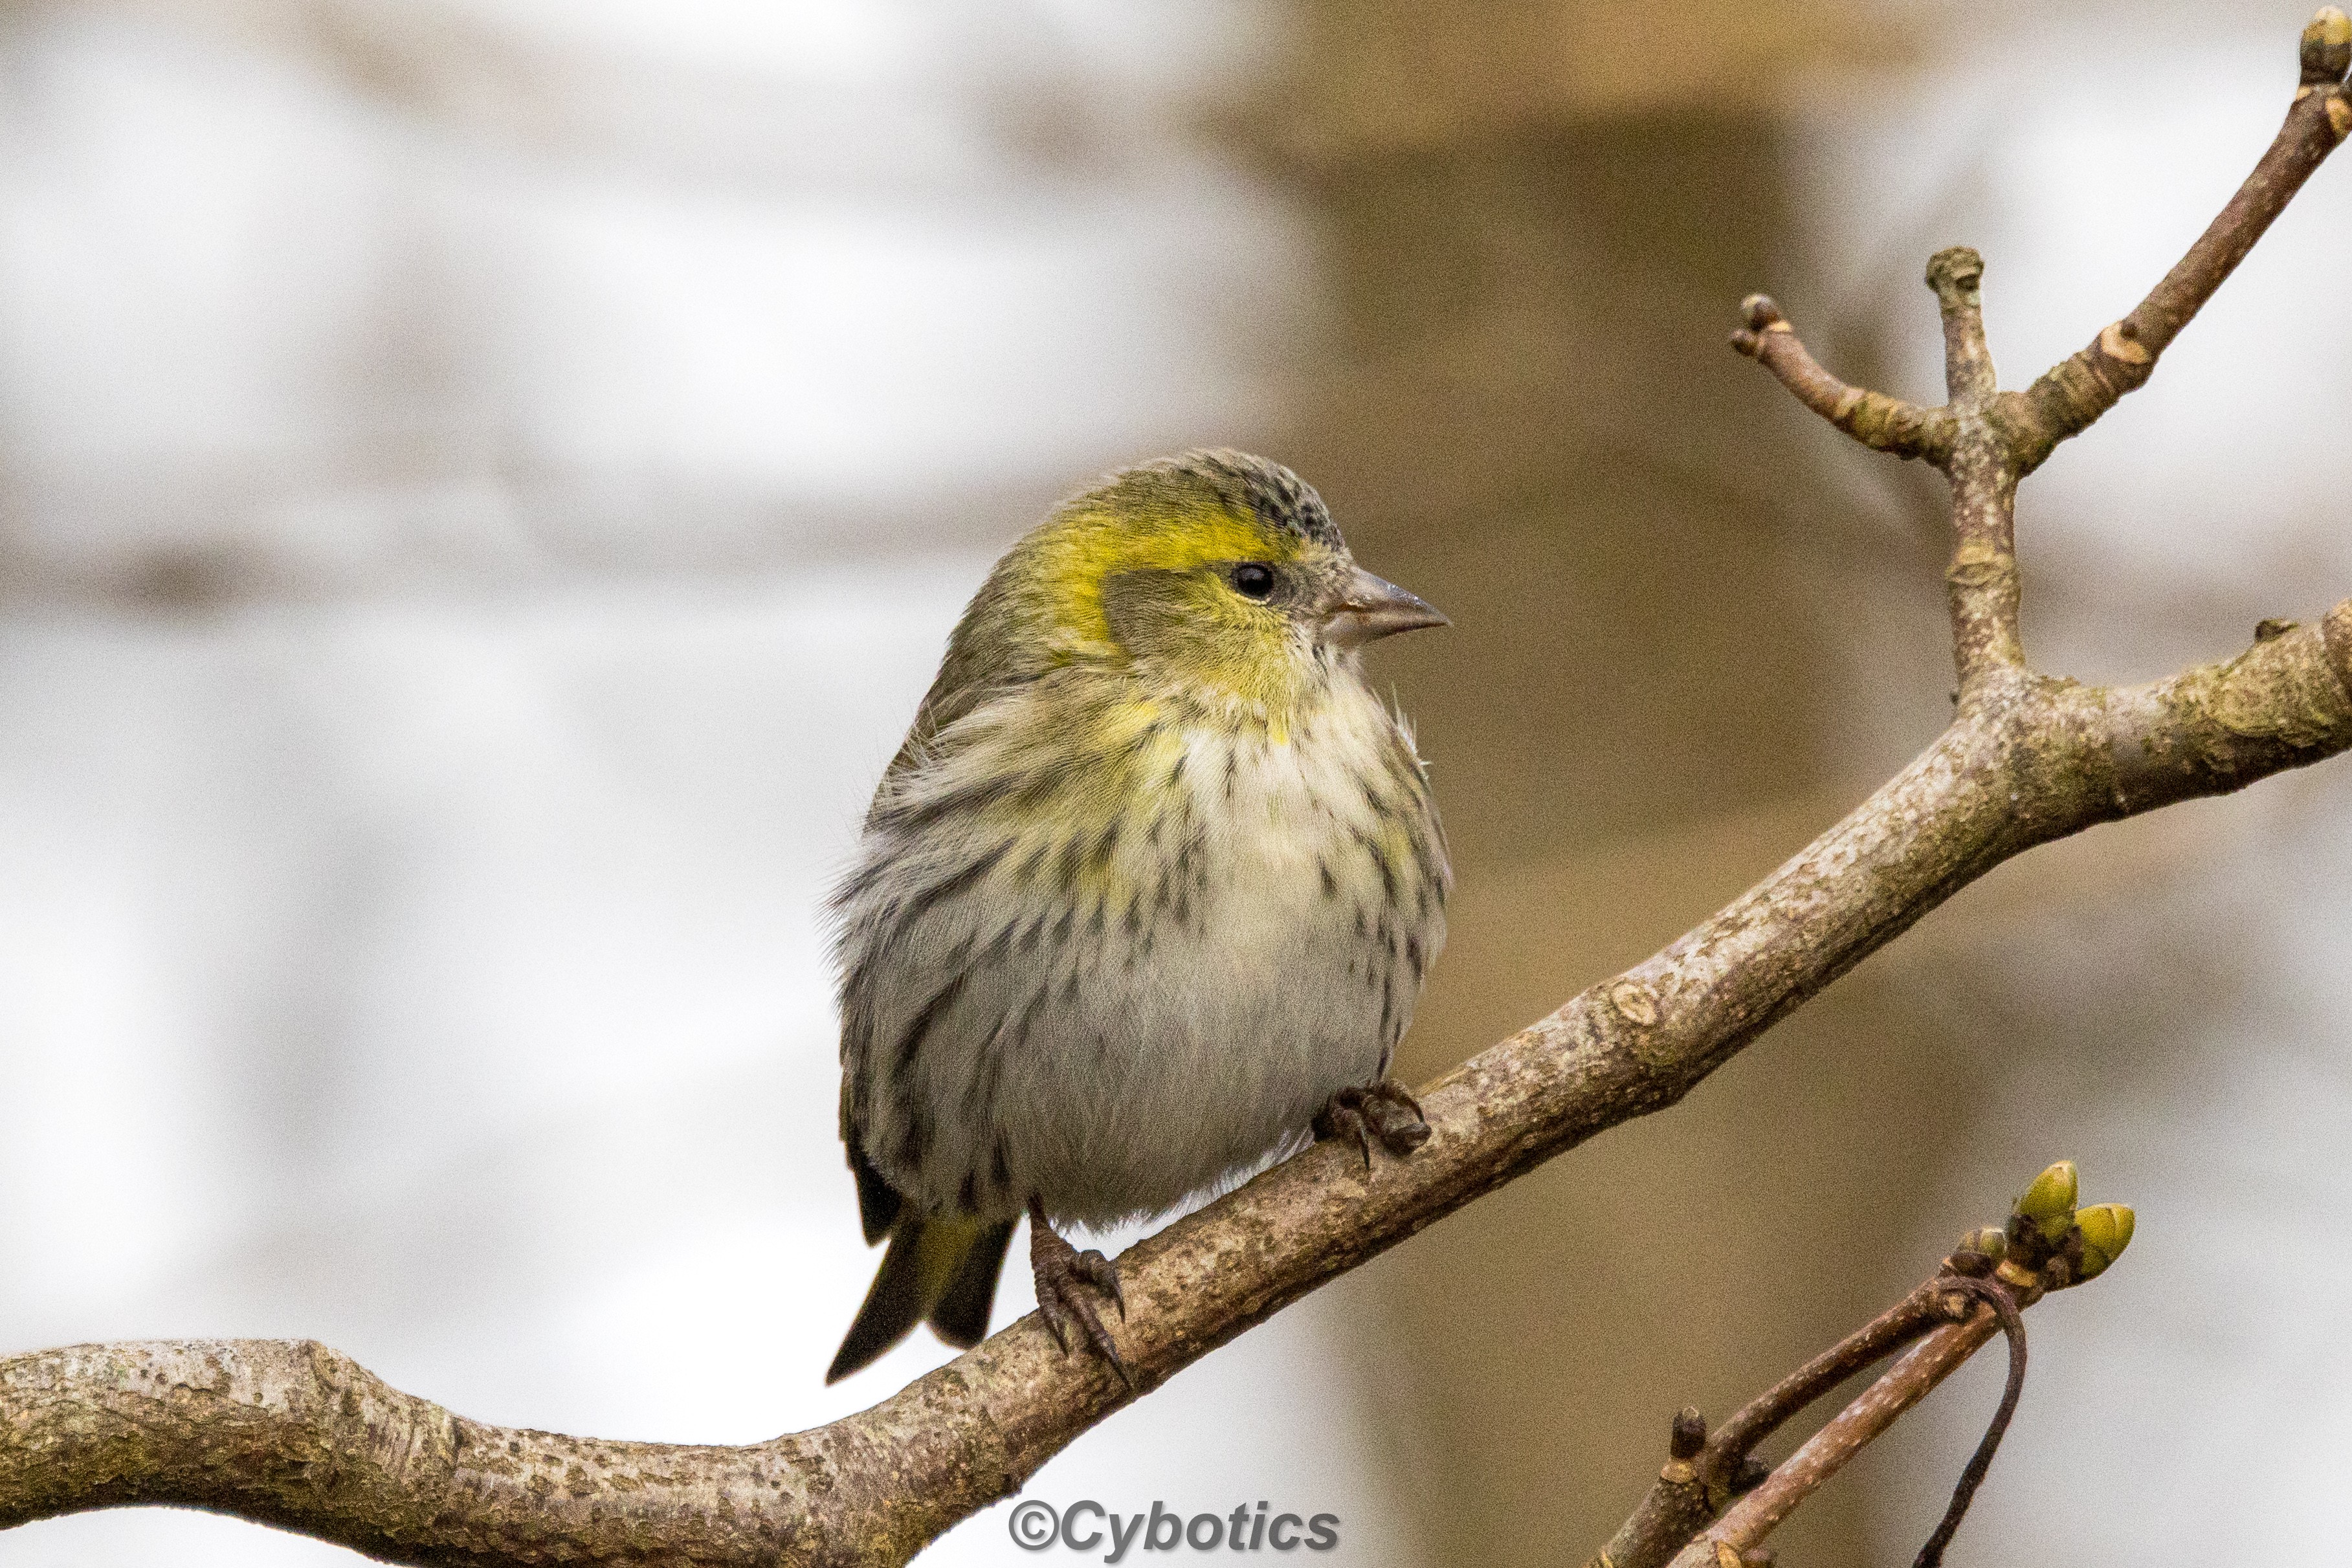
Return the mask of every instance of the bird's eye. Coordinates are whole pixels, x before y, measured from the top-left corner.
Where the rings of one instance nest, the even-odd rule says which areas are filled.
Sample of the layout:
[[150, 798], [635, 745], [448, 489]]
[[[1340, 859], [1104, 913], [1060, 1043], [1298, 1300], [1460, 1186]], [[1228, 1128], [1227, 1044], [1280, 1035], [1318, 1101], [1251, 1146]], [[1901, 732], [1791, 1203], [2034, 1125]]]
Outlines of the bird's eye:
[[1276, 586], [1276, 574], [1270, 566], [1258, 562], [1244, 562], [1233, 569], [1231, 580], [1234, 590], [1245, 598], [1262, 601], [1270, 598]]

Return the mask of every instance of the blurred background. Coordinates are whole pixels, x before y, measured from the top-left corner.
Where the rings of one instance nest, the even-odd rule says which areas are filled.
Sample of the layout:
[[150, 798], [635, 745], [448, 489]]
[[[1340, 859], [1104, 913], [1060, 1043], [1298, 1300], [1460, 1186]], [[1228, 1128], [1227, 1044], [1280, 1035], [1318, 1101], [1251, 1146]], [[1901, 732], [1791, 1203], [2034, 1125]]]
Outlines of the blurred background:
[[[2269, 0], [2108, 5], [1540, 0], [5, 0], [0, 57], [0, 1351], [127, 1336], [312, 1335], [472, 1417], [618, 1437], [747, 1442], [864, 1407], [945, 1355], [926, 1339], [831, 1391], [820, 1375], [870, 1276], [834, 1132], [835, 1042], [816, 907], [961, 606], [996, 550], [1100, 470], [1192, 444], [1263, 449], [1318, 484], [1365, 560], [1450, 611], [1456, 628], [1378, 654], [1430, 757], [1458, 860], [1458, 921], [1403, 1063], [1426, 1077], [1653, 949], [1790, 854], [1930, 737], [1948, 715], [1939, 481], [1846, 445], [1722, 347], [1739, 296], [1767, 287], [1847, 376], [1932, 402], [1941, 384], [1925, 256], [1948, 242], [1982, 247], [1995, 353], [2021, 384], [2129, 307], [2211, 215], [2275, 129], [2305, 11]], [[1902, 1290], [2055, 1156], [2142, 1218], [2125, 1265], [2039, 1310], [2026, 1401], [1954, 1563], [2261, 1559], [2321, 1540], [2352, 1459], [2352, 766], [2339, 764], [2042, 850], [1969, 891], [1664, 1116], [1613, 1133], [1343, 1280], [1088, 1435], [1031, 1485], [1045, 1499], [1223, 1511], [1255, 1499], [1342, 1517], [1340, 1563], [1577, 1563], [1634, 1503], [1685, 1402], [1720, 1416]], [[2309, 618], [2352, 589], [2344, 492], [2352, 312], [2339, 282], [2352, 172], [2326, 168], [2142, 392], [2033, 479], [2021, 507], [2029, 646], [2045, 669], [2123, 681], [2236, 652], [2262, 616]], [[1776, 1542], [1806, 1568], [1907, 1558], [1996, 1396], [1977, 1365], [1803, 1511]], [[204, 1515], [140, 1511], [58, 1521], [0, 1536], [0, 1568], [332, 1563], [348, 1552]], [[950, 1534], [926, 1562], [1018, 1562], [997, 1509]]]

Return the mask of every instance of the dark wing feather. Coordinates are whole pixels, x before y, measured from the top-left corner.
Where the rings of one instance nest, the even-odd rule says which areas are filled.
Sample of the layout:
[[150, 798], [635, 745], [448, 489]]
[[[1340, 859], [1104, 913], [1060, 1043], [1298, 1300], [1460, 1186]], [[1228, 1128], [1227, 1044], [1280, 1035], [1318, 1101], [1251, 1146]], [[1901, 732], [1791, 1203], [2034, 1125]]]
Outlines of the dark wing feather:
[[1015, 1222], [1010, 1220], [988, 1228], [971, 1244], [950, 1281], [942, 1297], [928, 1314], [927, 1322], [943, 1342], [959, 1349], [969, 1349], [986, 1337], [994, 1291]]
[[864, 1368], [900, 1342], [923, 1318], [930, 1303], [924, 1299], [919, 1265], [923, 1224], [912, 1217], [892, 1232], [889, 1247], [861, 1308], [825, 1376], [828, 1385]]
[[903, 1207], [904, 1198], [866, 1159], [853, 1135], [848, 1137], [848, 1161], [856, 1180], [862, 1228], [866, 1244], [872, 1247], [890, 1232]]

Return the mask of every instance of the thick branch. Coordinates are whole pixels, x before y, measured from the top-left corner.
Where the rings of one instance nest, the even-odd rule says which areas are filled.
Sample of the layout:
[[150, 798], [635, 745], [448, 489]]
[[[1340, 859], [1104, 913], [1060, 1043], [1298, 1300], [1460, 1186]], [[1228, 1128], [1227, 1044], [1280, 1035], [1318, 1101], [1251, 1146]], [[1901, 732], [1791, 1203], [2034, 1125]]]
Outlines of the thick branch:
[[[1977, 876], [2020, 851], [2102, 821], [2219, 791], [2352, 747], [2352, 601], [2317, 627], [2271, 638], [2233, 662], [2126, 693], [2036, 680], [2011, 705], [1962, 719], [1864, 805], [1750, 892], [1654, 956], [1446, 1074], [1420, 1096], [1434, 1134], [1417, 1155], [1363, 1172], [1351, 1151], [1315, 1147], [1131, 1249], [1120, 1260], [1131, 1311], [1122, 1344], [1149, 1386], [1326, 1281], [1599, 1131], [1671, 1104], [1757, 1035]], [[399, 1563], [541, 1564], [591, 1558], [656, 1563], [894, 1563], [974, 1510], [1014, 1491], [1041, 1463], [1127, 1398], [1118, 1380], [1092, 1357], [1063, 1357], [1032, 1315], [874, 1409], [818, 1430], [740, 1449], [609, 1443], [482, 1427], [386, 1387], [349, 1362], [312, 1345], [258, 1343], [84, 1347], [0, 1361], [0, 1525], [120, 1503], [175, 1503], [213, 1509], [316, 1534]]]

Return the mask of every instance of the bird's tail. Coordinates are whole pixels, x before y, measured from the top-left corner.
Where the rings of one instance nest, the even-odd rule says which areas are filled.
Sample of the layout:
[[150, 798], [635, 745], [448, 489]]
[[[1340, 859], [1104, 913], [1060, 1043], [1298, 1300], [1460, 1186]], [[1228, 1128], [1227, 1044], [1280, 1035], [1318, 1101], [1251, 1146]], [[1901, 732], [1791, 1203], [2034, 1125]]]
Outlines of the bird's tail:
[[828, 1385], [864, 1368], [903, 1339], [919, 1322], [928, 1322], [942, 1341], [960, 1349], [976, 1344], [986, 1333], [994, 1290], [1015, 1222], [950, 1217], [922, 1217], [902, 1212], [892, 1228], [888, 1246], [871, 1288], [826, 1375]]

